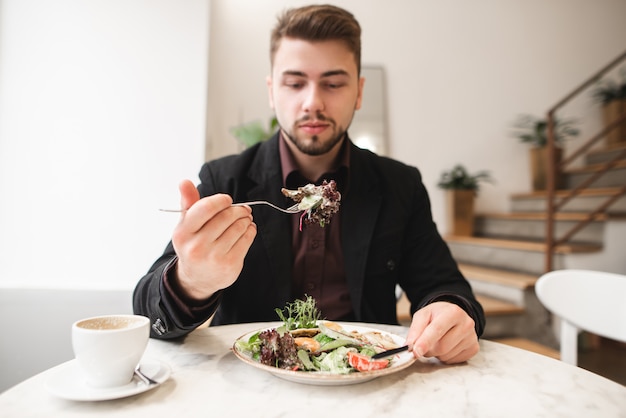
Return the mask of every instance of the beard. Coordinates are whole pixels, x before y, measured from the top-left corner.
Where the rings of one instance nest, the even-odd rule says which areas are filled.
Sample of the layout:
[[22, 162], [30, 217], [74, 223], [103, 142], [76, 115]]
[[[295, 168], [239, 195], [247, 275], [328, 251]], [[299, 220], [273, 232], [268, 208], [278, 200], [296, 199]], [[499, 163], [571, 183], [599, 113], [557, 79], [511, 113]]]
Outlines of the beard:
[[296, 122], [293, 129], [289, 131], [284, 129], [281, 125], [281, 129], [286, 136], [296, 147], [301, 153], [311, 156], [319, 156], [327, 153], [345, 137], [346, 133], [346, 129], [337, 126], [336, 122], [331, 118], [326, 117], [319, 113], [315, 118], [320, 121], [326, 122], [331, 126], [332, 132], [331, 138], [325, 142], [321, 141], [318, 135], [314, 135], [309, 137], [298, 136], [294, 134], [295, 128], [299, 123], [310, 120], [312, 116], [306, 116]]

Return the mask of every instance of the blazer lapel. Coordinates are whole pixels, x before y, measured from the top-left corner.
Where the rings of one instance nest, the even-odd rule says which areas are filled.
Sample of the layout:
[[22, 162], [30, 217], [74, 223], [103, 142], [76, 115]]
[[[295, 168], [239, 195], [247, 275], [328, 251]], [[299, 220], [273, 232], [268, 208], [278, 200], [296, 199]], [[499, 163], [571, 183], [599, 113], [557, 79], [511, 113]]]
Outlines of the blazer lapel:
[[[340, 208], [342, 228], [342, 242], [347, 278], [354, 310], [357, 320], [361, 320], [361, 302], [363, 294], [363, 285], [368, 252], [373, 235], [377, 217], [382, 203], [382, 191], [377, 177], [367, 162], [364, 152], [351, 144], [350, 177], [350, 184], [346, 196], [342, 198], [342, 203]], [[352, 173], [359, 173], [358, 177]]]
[[[280, 292], [279, 299], [285, 301], [290, 300], [292, 289], [292, 253], [289, 216], [264, 205], [258, 205], [253, 208], [254, 217], [259, 219], [256, 239], [261, 239], [269, 257], [269, 262], [275, 274], [274, 281], [276, 285], [276, 289]], [[285, 197], [281, 194], [282, 179], [278, 154], [278, 137], [276, 135], [261, 145], [258, 153], [252, 163], [248, 173], [249, 178], [256, 184], [249, 190], [248, 197], [251, 201], [256, 200], [265, 200], [280, 206], [284, 205]]]

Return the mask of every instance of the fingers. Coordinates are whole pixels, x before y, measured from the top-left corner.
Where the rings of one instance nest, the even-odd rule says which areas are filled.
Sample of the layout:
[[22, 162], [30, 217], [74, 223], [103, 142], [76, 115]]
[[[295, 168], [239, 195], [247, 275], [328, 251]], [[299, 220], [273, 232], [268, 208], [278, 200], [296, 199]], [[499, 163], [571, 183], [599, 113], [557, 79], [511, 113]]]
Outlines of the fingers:
[[240, 218], [229, 227], [219, 238], [222, 242], [224, 253], [234, 253], [238, 254], [244, 252], [246, 254], [256, 235], [257, 229], [250, 214], [248, 216]]
[[[252, 217], [249, 208], [228, 206], [210, 219], [203, 217], [196, 209], [197, 204], [187, 212], [173, 233], [172, 243], [179, 258], [176, 269], [179, 286], [188, 297], [198, 300], [206, 299], [218, 290], [230, 286], [237, 278], [241, 271], [245, 257], [256, 236], [256, 226], [252, 221]], [[186, 223], [201, 224], [199, 229], [185, 229]], [[203, 220], [190, 219], [195, 217]]]
[[[408, 341], [410, 347], [413, 342], [412, 351], [419, 357], [432, 355], [433, 349], [452, 327], [454, 323], [453, 319], [449, 313], [445, 310], [435, 311], [436, 304], [431, 304], [421, 310], [416, 312], [413, 320], [416, 324], [415, 330], [410, 333], [411, 340]], [[412, 323], [411, 330], [414, 328]]]
[[479, 345], [476, 338], [475, 343], [461, 344], [457, 345], [454, 350], [442, 355], [436, 356], [442, 362], [447, 364], [451, 364], [465, 362], [478, 353], [479, 349]]
[[432, 320], [431, 311], [428, 306], [421, 309], [414, 314], [410, 328], [408, 333], [406, 342], [410, 349], [414, 353], [416, 357], [423, 357], [430, 348], [430, 344], [423, 339], [419, 345], [417, 342], [418, 338], [423, 334], [425, 329]]
[[473, 319], [457, 305], [446, 302], [436, 302], [421, 309], [415, 313], [412, 322], [407, 338], [407, 343], [416, 357], [436, 357], [441, 361], [447, 363], [454, 363], [466, 361], [478, 352], [479, 348], [478, 339], [475, 332]]
[[244, 256], [256, 233], [256, 226], [252, 221], [251, 209], [247, 207], [233, 207], [229, 204], [233, 201], [226, 195], [214, 195], [200, 200], [184, 215], [174, 232], [172, 238], [177, 254], [192, 262], [223, 263], [227, 255], [243, 237], [240, 247], [245, 248]]
[[184, 249], [185, 256], [191, 259], [198, 259], [204, 257], [212, 251], [215, 257], [226, 254], [238, 244], [240, 248], [247, 250], [256, 234], [256, 227], [252, 222], [252, 209], [248, 206], [232, 207], [232, 198], [225, 194], [217, 194], [205, 197], [201, 199], [198, 190], [190, 180], [182, 180], [179, 186], [182, 213], [180, 221], [173, 233], [172, 239], [177, 255], [181, 256], [180, 250]]
[[179, 184], [180, 200], [182, 212], [180, 220], [172, 234], [172, 243], [178, 258], [174, 278], [183, 294], [190, 299], [203, 300], [209, 297], [217, 291], [233, 284], [241, 272], [245, 257], [256, 237], [257, 227], [253, 222], [252, 209], [248, 206], [232, 206], [232, 198], [226, 194], [216, 194], [201, 198], [197, 189], [191, 181], [185, 180]]
[[188, 180], [183, 180], [179, 185], [179, 189], [181, 197], [181, 209], [184, 211], [188, 210], [190, 207], [200, 199], [198, 191], [192, 182]]
[[[203, 229], [206, 229], [204, 237], [211, 242], [219, 240], [226, 246], [225, 251], [229, 250], [237, 239], [241, 236], [252, 222], [251, 208], [246, 206], [240, 207], [232, 207], [229, 203], [224, 207], [213, 207], [206, 210], [211, 211], [219, 210], [210, 218], [210, 228], [208, 225]], [[231, 202], [230, 197], [228, 197], [228, 201]]]
[[429, 357], [436, 357], [441, 361], [445, 363], [454, 363], [466, 361], [478, 352], [479, 347], [478, 343], [478, 339], [472, 325], [471, 330], [460, 323], [456, 323], [440, 340], [436, 342], [426, 354]]
[[[216, 194], [196, 201], [182, 214], [180, 223], [184, 225], [182, 229], [187, 233], [192, 234], [199, 232], [205, 225], [223, 211], [231, 207], [232, 202], [232, 198], [225, 194]], [[232, 212], [235, 217], [250, 216], [251, 210], [241, 206], [241, 210]], [[181, 204], [184, 199], [181, 194]], [[231, 223], [235, 220], [232, 218]], [[219, 231], [220, 235], [223, 231]]]
[[251, 208], [244, 206], [239, 209], [235, 209], [224, 215], [223, 211], [231, 207], [232, 203], [232, 198], [225, 194], [217, 194], [200, 199], [199, 192], [192, 182], [188, 180], [183, 180], [179, 185], [179, 189], [181, 197], [181, 208], [183, 212], [181, 219], [181, 224], [184, 220], [186, 232], [195, 233], [202, 229], [207, 222], [216, 218], [214, 224], [223, 225], [224, 228], [215, 230], [214, 235], [207, 237], [212, 240], [224, 233], [224, 229], [241, 218], [251, 218]]

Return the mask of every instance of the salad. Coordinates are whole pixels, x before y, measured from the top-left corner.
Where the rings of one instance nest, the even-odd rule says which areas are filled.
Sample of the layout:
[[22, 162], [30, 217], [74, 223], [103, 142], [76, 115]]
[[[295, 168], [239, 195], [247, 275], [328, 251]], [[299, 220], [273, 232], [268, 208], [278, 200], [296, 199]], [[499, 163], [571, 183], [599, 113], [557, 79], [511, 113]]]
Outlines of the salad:
[[383, 369], [388, 368], [393, 360], [387, 359], [372, 360], [371, 356], [379, 352], [398, 347], [390, 336], [374, 330], [365, 332], [347, 331], [340, 324], [320, 319], [320, 314], [312, 297], [307, 296], [305, 300], [300, 300], [287, 304], [284, 310], [275, 309], [283, 324], [276, 328], [256, 332], [246, 339], [239, 339], [235, 344], [239, 351], [247, 353], [254, 360], [266, 365], [288, 370], [306, 372], [323, 372], [333, 374], [345, 374]]
[[341, 199], [341, 195], [337, 188], [335, 180], [330, 181], [324, 180], [321, 186], [316, 186], [313, 184], [308, 184], [295, 190], [291, 190], [284, 188], [280, 189], [282, 193], [296, 202], [299, 210], [303, 211], [300, 220], [300, 231], [302, 231], [303, 223], [308, 224], [316, 223], [323, 227], [330, 222], [332, 215], [339, 211], [339, 203]]

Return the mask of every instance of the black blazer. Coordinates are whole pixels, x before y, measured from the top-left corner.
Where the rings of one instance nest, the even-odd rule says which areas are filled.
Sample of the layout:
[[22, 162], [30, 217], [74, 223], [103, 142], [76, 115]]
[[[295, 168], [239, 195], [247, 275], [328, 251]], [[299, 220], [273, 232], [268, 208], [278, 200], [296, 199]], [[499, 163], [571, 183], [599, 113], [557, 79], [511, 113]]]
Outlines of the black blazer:
[[[342, 196], [340, 211], [341, 234], [347, 280], [356, 321], [397, 324], [395, 286], [399, 283], [411, 302], [411, 313], [436, 300], [448, 300], [458, 304], [475, 320], [477, 334], [481, 336], [485, 321], [482, 308], [475, 298], [469, 284], [461, 274], [446, 244], [440, 236], [432, 219], [429, 197], [417, 169], [359, 148], [350, 143], [350, 186]], [[215, 296], [210, 303], [196, 309], [196, 318], [191, 318], [181, 312], [163, 289], [162, 278], [164, 271], [176, 258], [171, 242], [161, 256], [137, 285], [133, 296], [134, 312], [151, 317], [153, 337], [174, 338], [188, 333], [215, 313], [211, 325], [279, 320], [274, 310], [292, 301], [292, 249], [289, 217], [265, 206], [253, 206], [253, 216], [258, 228], [257, 235], [245, 259], [243, 270], [235, 283]], [[235, 156], [224, 157], [204, 164], [200, 172], [201, 183], [198, 188], [202, 197], [222, 192], [231, 195], [234, 201], [266, 200], [287, 205], [289, 201], [281, 193], [282, 181], [277, 134], [269, 140], [254, 146]]]

